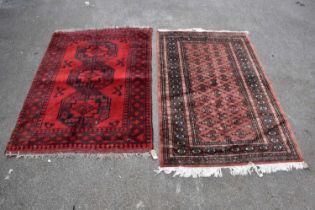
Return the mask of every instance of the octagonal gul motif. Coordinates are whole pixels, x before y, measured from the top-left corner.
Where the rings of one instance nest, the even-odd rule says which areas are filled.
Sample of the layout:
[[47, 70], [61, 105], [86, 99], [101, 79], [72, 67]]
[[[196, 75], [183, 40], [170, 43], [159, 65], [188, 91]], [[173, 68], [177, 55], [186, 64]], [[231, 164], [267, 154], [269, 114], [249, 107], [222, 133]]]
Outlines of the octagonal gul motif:
[[57, 119], [69, 127], [76, 128], [92, 127], [107, 119], [108, 119], [109, 115], [111, 100], [110, 98], [98, 92], [92, 95], [88, 94], [83, 94], [80, 92], [75, 92], [62, 100]]
[[111, 59], [117, 56], [118, 50], [118, 46], [114, 43], [107, 41], [102, 42], [98, 41], [97, 42], [84, 44], [85, 45], [78, 46], [76, 52], [75, 56], [79, 61], [90, 63], [88, 62], [102, 61], [106, 61]]
[[106, 64], [99, 62], [97, 62], [92, 65], [84, 65], [84, 64], [72, 70], [71, 71], [67, 80], [67, 84], [71, 85], [73, 88], [80, 89], [80, 88], [99, 89], [103, 88], [109, 85], [113, 82], [115, 70], [110, 66]]
[[104, 62], [117, 56], [118, 49], [116, 44], [109, 42], [97, 42], [78, 46], [76, 50], [75, 57], [83, 63], [80, 66], [75, 68], [70, 71], [67, 81], [68, 84], [77, 90], [77, 92], [63, 99], [59, 110], [58, 118], [61, 122], [69, 127], [75, 128], [92, 127], [96, 125], [109, 117], [110, 104], [111, 99], [100, 92], [101, 89], [113, 83], [115, 69]]

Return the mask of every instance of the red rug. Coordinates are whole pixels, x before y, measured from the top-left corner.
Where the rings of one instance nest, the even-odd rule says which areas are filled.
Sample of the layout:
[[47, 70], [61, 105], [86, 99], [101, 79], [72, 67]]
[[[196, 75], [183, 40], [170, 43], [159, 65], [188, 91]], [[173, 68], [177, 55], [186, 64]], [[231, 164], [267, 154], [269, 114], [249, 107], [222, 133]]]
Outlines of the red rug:
[[297, 143], [283, 112], [246, 33], [242, 32], [224, 32], [160, 31], [158, 35], [159, 76], [160, 132], [160, 171], [168, 173], [175, 172], [175, 175], [188, 176], [222, 176], [221, 168], [228, 168], [233, 175], [239, 174], [244, 175], [255, 171], [260, 175], [281, 170], [288, 170], [308, 167], [304, 162]]
[[66, 32], [55, 32], [38, 70], [21, 112], [16, 126], [6, 149], [6, 155], [67, 152], [97, 153], [116, 152], [140, 152], [149, 151], [152, 147], [151, 98], [151, 45], [152, 29], [124, 28]]

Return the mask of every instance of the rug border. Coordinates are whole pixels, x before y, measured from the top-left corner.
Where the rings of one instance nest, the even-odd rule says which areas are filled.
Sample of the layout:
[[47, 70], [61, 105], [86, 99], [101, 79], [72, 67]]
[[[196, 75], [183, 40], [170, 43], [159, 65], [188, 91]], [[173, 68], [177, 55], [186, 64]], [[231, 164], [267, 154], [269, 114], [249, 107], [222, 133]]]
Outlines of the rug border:
[[156, 49], [157, 57], [156, 55], [157, 63], [157, 73], [158, 77], [157, 81], [158, 85], [158, 118], [159, 124], [158, 122], [159, 128], [159, 163], [160, 167], [164, 167], [163, 147], [164, 143], [163, 142], [163, 130], [162, 123], [163, 119], [162, 112], [162, 98], [160, 89], [161, 87], [161, 72], [160, 53], [160, 32], [161, 31], [157, 30], [156, 35], [156, 40], [157, 38], [156, 45]]
[[300, 163], [304, 165], [303, 169], [309, 168], [308, 164], [305, 161], [300, 148], [297, 141], [296, 137], [291, 128], [291, 126], [275, 92], [270, 79], [269, 78], [266, 73], [266, 71], [259, 58], [256, 49], [251, 41], [249, 37], [249, 31], [239, 31], [217, 30], [209, 30], [197, 28], [191, 28], [189, 29], [174, 29], [176, 30], [168, 29], [158, 29], [156, 33], [157, 45], [157, 51], [156, 49], [157, 55], [158, 83], [158, 94], [159, 116], [158, 114], [159, 122], [159, 153], [160, 167], [161, 169], [166, 168], [202, 168], [206, 167], [210, 168], [215, 167], [224, 168], [236, 166], [247, 166], [250, 162], [245, 163], [229, 164], [218, 164], [196, 165], [178, 165], [174, 166], [170, 165], [164, 165], [163, 148], [164, 144], [163, 140], [162, 129], [162, 108], [161, 103], [162, 101], [160, 87], [161, 89], [161, 71], [160, 54], [160, 50], [159, 46], [160, 42], [160, 33], [167, 32], [177, 32], [175, 31], [184, 32], [207, 32], [230, 33], [238, 33], [243, 34], [253, 50], [254, 55], [256, 58], [262, 73], [268, 83], [272, 95], [275, 99], [276, 103], [279, 108], [280, 113], [281, 113], [286, 124], [298, 155], [300, 160], [273, 161], [271, 162], [252, 162], [256, 165], [265, 165], [293, 163]]
[[301, 150], [295, 135], [291, 127], [291, 123], [290, 123], [284, 110], [281, 104], [280, 105], [279, 96], [278, 98], [275, 90], [273, 86], [273, 84], [268, 76], [266, 71], [263, 65], [262, 64], [260, 59], [257, 53], [257, 51], [252, 42], [248, 34], [245, 34], [247, 40], [252, 49], [262, 73], [268, 84], [270, 89], [270, 91], [275, 100], [276, 103], [283, 118], [286, 123], [286, 125], [288, 129], [296, 150], [300, 158], [300, 161], [303, 162], [305, 161]]

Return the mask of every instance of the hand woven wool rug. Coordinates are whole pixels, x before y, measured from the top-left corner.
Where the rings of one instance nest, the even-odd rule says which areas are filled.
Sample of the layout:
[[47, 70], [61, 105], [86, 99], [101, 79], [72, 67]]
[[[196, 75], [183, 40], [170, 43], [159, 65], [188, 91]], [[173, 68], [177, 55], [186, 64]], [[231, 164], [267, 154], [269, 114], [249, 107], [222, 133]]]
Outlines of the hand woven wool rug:
[[115, 28], [113, 29], [106, 29], [79, 31], [58, 32], [54, 33], [25, 101], [16, 126], [6, 149], [6, 155], [22, 155], [61, 153], [80, 153], [99, 154], [111, 152], [124, 153], [142, 153], [152, 149], [151, 86], [151, 46], [152, 28]]
[[307, 167], [287, 120], [278, 102], [246, 32], [213, 32], [198, 30], [169, 31], [161, 29], [158, 33], [159, 92], [160, 144], [160, 167], [157, 172], [173, 173], [177, 175], [186, 177], [211, 176], [222, 176], [222, 169], [228, 169], [232, 175], [244, 175], [256, 172], [260, 177], [264, 173], [269, 173], [281, 170], [301, 169]]

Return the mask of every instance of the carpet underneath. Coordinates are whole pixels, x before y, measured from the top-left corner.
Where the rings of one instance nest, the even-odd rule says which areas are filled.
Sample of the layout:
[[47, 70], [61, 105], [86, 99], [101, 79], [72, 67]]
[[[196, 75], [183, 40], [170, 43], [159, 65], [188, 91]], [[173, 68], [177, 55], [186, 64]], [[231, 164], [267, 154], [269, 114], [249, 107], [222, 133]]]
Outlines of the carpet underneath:
[[152, 28], [116, 28], [112, 29], [91, 30], [81, 31], [55, 32], [35, 77], [6, 150], [7, 155], [29, 156], [42, 154], [61, 153], [101, 153], [116, 152], [123, 153], [148, 151], [152, 148], [151, 97], [151, 40]]
[[228, 169], [232, 175], [244, 175], [255, 172], [260, 176], [265, 173], [269, 173], [281, 170], [301, 169], [307, 167], [288, 122], [274, 93], [270, 83], [257, 56], [246, 32], [213, 32], [198, 30], [172, 31], [162, 30], [158, 32], [159, 80], [159, 98], [160, 138], [160, 169], [156, 172], [163, 172], [186, 177], [191, 176], [222, 176], [222, 169]]

